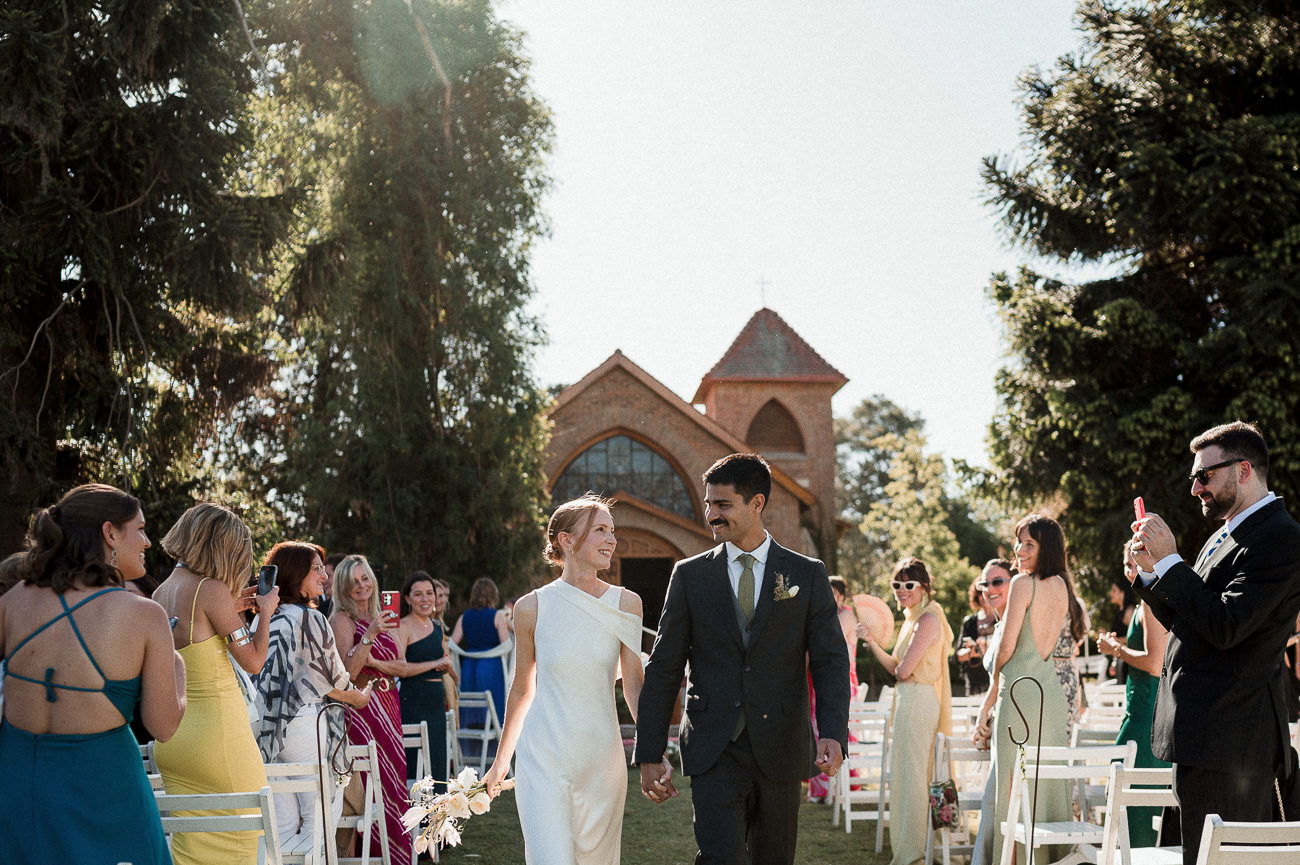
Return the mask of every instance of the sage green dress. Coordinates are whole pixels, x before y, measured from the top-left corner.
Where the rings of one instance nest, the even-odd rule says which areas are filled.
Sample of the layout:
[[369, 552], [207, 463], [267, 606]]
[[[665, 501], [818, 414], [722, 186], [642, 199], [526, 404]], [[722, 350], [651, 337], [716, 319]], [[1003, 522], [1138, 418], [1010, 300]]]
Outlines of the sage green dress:
[[[1023, 713], [1031, 725], [1027, 746], [1068, 746], [1069, 710], [1067, 696], [1057, 675], [1055, 663], [1051, 654], [1045, 659], [1039, 655], [1033, 638], [1031, 623], [1038, 579], [1034, 579], [1032, 596], [1017, 635], [1003, 633], [1002, 640], [1015, 639], [1015, 652], [1000, 671], [995, 716], [996, 739], [994, 761], [997, 781], [993, 855], [995, 861], [1000, 857], [1004, 841], [1003, 825], [1007, 818], [1012, 772], [1019, 771], [1018, 746], [1011, 740], [1011, 728], [1015, 728], [1017, 737], [1024, 738], [1025, 729], [1010, 698], [1010, 690], [1015, 681], [1024, 676], [1032, 677], [1042, 686], [1043, 696], [1041, 742], [1036, 729], [1038, 689], [1027, 683], [1016, 689], [1016, 696]], [[1042, 781], [1037, 800], [1036, 818], [1038, 822], [1068, 821], [1073, 819], [1069, 780]], [[1069, 853], [1068, 848], [1041, 848], [1035, 856], [1035, 861], [1056, 861]], [[1028, 762], [1025, 768], [1029, 783], [1024, 786], [1025, 796], [1032, 796], [1034, 766]], [[1027, 862], [1023, 846], [1017, 851], [1017, 862]], [[1069, 630], [1068, 615], [1062, 628]]]
[[[1166, 768], [1170, 763], [1153, 756], [1151, 742], [1151, 733], [1158, 678], [1129, 664], [1126, 686], [1126, 712], [1117, 735], [1116, 744], [1132, 740], [1137, 743], [1135, 768]], [[1157, 832], [1153, 824], [1154, 817], [1162, 811], [1157, 807], [1129, 808], [1128, 823], [1130, 845], [1134, 847], [1154, 847], [1157, 842]], [[1136, 611], [1131, 618], [1127, 634], [1127, 646], [1134, 651], [1145, 651], [1145, 633], [1141, 623], [1143, 618]]]

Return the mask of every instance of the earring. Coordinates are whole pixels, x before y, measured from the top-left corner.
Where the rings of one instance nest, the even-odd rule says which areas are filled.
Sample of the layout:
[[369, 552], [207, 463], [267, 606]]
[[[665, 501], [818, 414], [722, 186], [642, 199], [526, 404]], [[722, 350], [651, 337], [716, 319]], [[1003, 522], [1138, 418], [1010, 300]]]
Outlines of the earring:
[[113, 549], [109, 562], [110, 566], [111, 567], [116, 569], [118, 565], [118, 553], [116, 549]]

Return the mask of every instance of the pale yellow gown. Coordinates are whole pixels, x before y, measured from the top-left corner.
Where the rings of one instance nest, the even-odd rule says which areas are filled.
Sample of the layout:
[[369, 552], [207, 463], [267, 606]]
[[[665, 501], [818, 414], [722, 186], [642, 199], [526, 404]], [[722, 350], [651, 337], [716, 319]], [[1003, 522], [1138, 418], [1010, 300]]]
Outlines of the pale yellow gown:
[[[167, 794], [182, 794], [256, 791], [267, 784], [261, 756], [252, 733], [245, 701], [236, 679], [223, 635], [216, 635], [178, 650], [186, 664], [186, 710], [181, 723], [171, 740], [156, 743], [154, 754]], [[174, 864], [205, 863], [212, 865], [236, 865], [255, 862], [259, 832], [229, 832], [225, 833], [187, 833], [173, 836], [172, 853]], [[191, 612], [191, 637], [194, 608]]]
[[941, 638], [928, 647], [909, 679], [899, 682], [895, 691], [892, 729], [890, 789], [889, 793], [891, 865], [913, 865], [924, 862], [929, 826], [929, 792], [937, 733], [951, 734], [951, 692], [947, 659], [953, 648], [953, 633], [938, 602], [931, 602], [904, 610], [905, 620], [892, 654], [901, 664], [924, 615], [936, 616], [941, 628]]

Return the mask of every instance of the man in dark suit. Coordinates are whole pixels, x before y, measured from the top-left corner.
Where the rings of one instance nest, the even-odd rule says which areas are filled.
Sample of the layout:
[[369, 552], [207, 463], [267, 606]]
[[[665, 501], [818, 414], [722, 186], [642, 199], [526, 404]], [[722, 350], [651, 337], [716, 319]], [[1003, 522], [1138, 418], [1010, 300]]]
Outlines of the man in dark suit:
[[1200, 499], [1204, 515], [1224, 523], [1190, 566], [1178, 555], [1170, 528], [1157, 516], [1150, 515], [1134, 524], [1134, 553], [1142, 572], [1134, 584], [1137, 592], [1170, 631], [1157, 696], [1151, 742], [1155, 756], [1175, 763], [1174, 791], [1179, 802], [1184, 863], [1195, 863], [1206, 813], [1217, 813], [1227, 820], [1260, 821], [1274, 820], [1274, 779], [1289, 739], [1283, 680], [1283, 651], [1300, 609], [1300, 527], [1267, 486], [1268, 448], [1257, 427], [1236, 422], [1212, 428], [1192, 440], [1191, 493]]
[[[680, 733], [684, 773], [691, 777], [698, 865], [793, 862], [802, 780], [823, 771], [834, 776], [842, 761], [847, 738], [849, 675], [847, 651], [824, 564], [781, 547], [765, 531], [762, 514], [772, 486], [768, 464], [757, 454], [733, 454], [718, 461], [704, 474], [706, 519], [719, 546], [675, 565], [640, 698], [635, 758], [640, 765], [643, 794], [657, 803], [677, 794], [664, 756], [672, 710], [684, 674], [690, 667]], [[806, 670], [811, 672], [820, 738], [813, 744]]]

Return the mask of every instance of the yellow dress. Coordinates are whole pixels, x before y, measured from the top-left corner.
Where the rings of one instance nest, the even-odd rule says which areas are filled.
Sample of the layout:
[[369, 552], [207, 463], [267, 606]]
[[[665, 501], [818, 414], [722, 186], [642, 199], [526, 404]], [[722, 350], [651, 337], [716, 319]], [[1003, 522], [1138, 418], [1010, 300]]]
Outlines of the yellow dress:
[[[221, 634], [189, 645], [179, 650], [187, 669], [187, 708], [181, 723], [171, 740], [155, 744], [155, 758], [168, 794], [210, 793], [255, 791], [268, 784], [261, 759], [250, 725], [248, 711]], [[192, 833], [173, 835], [172, 852], [174, 864], [203, 863], [210, 865], [235, 865], [256, 862], [258, 832], [230, 832], [226, 833]], [[218, 812], [192, 812], [199, 815]]]
[[929, 601], [923, 608], [904, 608], [905, 620], [892, 654], [901, 664], [923, 616], [934, 615], [942, 628], [939, 639], [929, 646], [907, 680], [898, 683], [895, 693], [889, 800], [891, 865], [912, 865], [923, 862], [929, 829], [929, 785], [933, 769], [935, 744], [938, 732], [951, 733], [951, 692], [947, 661], [953, 645], [953, 633], [938, 602]]

